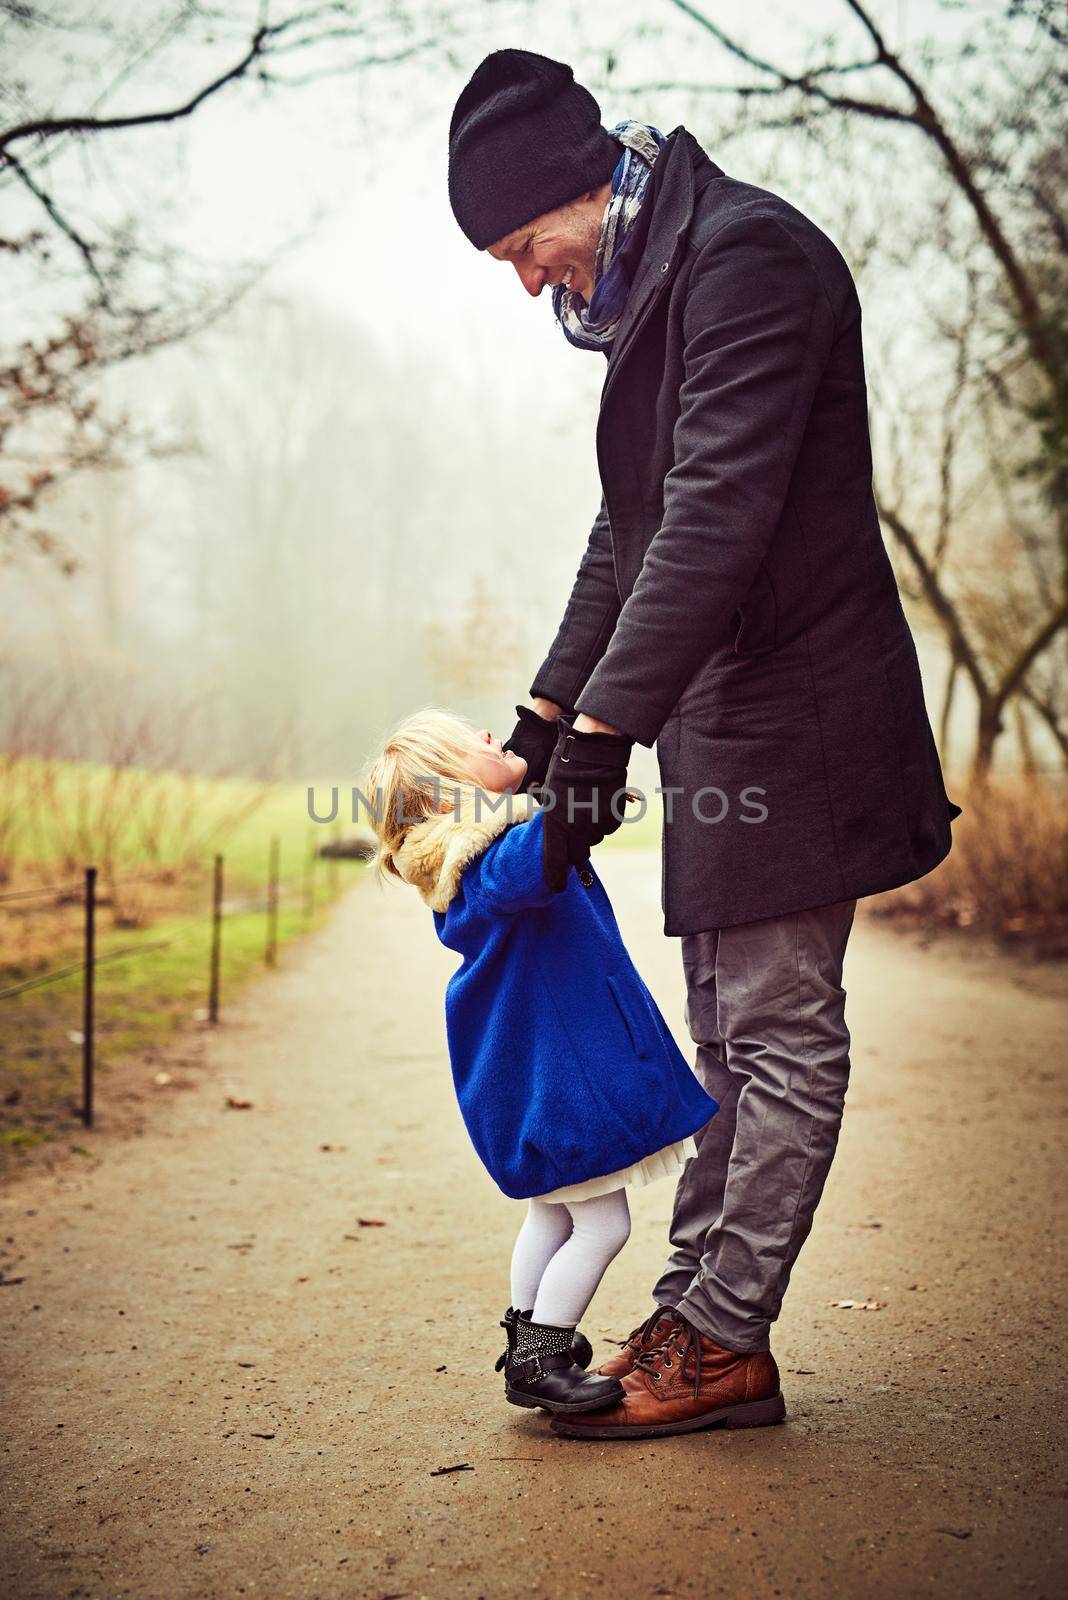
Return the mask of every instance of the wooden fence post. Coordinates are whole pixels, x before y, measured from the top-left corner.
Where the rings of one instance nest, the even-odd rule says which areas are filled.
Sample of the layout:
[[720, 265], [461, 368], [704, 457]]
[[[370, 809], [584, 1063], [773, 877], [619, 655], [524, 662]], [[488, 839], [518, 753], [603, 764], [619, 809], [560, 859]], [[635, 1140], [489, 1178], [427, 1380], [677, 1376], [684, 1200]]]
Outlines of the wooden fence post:
[[97, 868], [90, 866], [86, 868], [85, 891], [85, 960], [83, 998], [83, 1065], [82, 1120], [86, 1127], [93, 1127], [94, 1018], [95, 950], [95, 921]]
[[312, 824], [309, 833], [309, 845], [305, 855], [304, 870], [304, 882], [303, 911], [305, 920], [310, 921], [314, 913], [315, 899], [315, 875], [317, 860], [317, 838], [314, 824]]
[[[329, 857], [329, 882], [331, 895], [335, 896], [337, 892], [339, 868], [339, 858], [336, 851]], [[336, 847], [341, 841], [341, 830], [339, 825], [333, 829], [333, 843]]]
[[266, 965], [274, 967], [276, 964], [280, 842], [278, 836], [272, 836], [270, 840], [269, 855], [267, 903], [267, 938], [265, 956]]
[[212, 931], [210, 971], [209, 1014], [209, 1022], [213, 1024], [219, 1023], [219, 990], [221, 943], [223, 883], [223, 855], [216, 855], [214, 861]]

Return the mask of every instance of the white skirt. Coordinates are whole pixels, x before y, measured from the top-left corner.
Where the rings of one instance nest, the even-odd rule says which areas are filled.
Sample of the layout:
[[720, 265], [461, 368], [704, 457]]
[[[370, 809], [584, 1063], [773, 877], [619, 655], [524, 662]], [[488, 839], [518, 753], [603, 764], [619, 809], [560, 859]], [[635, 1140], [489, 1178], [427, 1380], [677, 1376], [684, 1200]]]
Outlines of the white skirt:
[[537, 1197], [545, 1201], [558, 1203], [582, 1200], [610, 1192], [628, 1185], [640, 1188], [660, 1178], [679, 1177], [688, 1159], [697, 1154], [696, 1142], [692, 1135], [659, 1150], [616, 1172], [563, 1187]]

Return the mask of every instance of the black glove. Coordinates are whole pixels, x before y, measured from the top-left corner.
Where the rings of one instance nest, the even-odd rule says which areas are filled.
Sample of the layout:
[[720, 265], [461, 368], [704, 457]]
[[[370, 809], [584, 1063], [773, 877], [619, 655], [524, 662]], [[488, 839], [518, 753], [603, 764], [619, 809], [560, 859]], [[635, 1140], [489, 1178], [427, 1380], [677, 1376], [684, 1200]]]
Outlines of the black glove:
[[527, 771], [523, 781], [515, 792], [524, 793], [534, 785], [539, 786], [543, 783], [553, 751], [558, 741], [559, 731], [556, 719], [544, 718], [530, 707], [516, 704], [517, 722], [508, 740], [503, 743], [502, 750], [516, 753], [527, 762]]
[[540, 796], [545, 810], [543, 829], [543, 872], [547, 886], [558, 893], [566, 888], [570, 866], [579, 866], [589, 858], [591, 847], [622, 825], [626, 772], [634, 740], [629, 735], [574, 731], [572, 718], [561, 715], [556, 720], [559, 736], [551, 757]]

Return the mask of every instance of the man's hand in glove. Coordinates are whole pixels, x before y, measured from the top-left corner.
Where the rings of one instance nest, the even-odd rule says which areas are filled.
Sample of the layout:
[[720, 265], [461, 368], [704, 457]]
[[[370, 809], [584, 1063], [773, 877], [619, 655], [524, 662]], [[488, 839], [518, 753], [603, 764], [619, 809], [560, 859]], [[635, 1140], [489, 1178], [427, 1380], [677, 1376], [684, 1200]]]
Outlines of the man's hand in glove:
[[[530, 707], [517, 704], [515, 708], [518, 720], [508, 740], [503, 743], [502, 750], [513, 752], [527, 762], [527, 770], [523, 781], [517, 788], [516, 793], [524, 793], [532, 787], [540, 787], [544, 781], [552, 754], [559, 737], [557, 714], [562, 708], [558, 708], [550, 715], [543, 715]], [[541, 702], [547, 707], [554, 702]]]
[[557, 893], [565, 890], [571, 865], [579, 866], [589, 858], [591, 848], [623, 823], [627, 767], [634, 740], [623, 733], [587, 732], [574, 730], [574, 719], [562, 715], [555, 719], [559, 734], [542, 787], [542, 802], [545, 812], [543, 827], [543, 869], [546, 885]]

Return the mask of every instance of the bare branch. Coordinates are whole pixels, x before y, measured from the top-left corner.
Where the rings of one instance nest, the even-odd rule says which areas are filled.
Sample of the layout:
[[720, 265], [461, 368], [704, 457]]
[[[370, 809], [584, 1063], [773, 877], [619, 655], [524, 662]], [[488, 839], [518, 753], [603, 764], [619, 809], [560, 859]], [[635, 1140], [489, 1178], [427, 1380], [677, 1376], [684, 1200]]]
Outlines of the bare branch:
[[0, 153], [6, 154], [9, 145], [26, 138], [41, 138], [69, 132], [95, 132], [169, 123], [189, 117], [211, 96], [227, 85], [243, 77], [255, 61], [264, 55], [269, 41], [290, 24], [282, 23], [257, 29], [245, 54], [235, 65], [208, 84], [179, 106], [164, 111], [138, 113], [117, 117], [95, 117], [89, 116], [36, 120], [17, 125], [0, 135]]
[[1047, 698], [1038, 694], [1025, 682], [1021, 687], [1019, 693], [1043, 721], [1061, 750], [1063, 756], [1068, 760], [1068, 735], [1062, 725], [1056, 710]]
[[990, 690], [977, 655], [968, 639], [954, 602], [944, 589], [937, 573], [925, 554], [917, 537], [899, 514], [880, 504], [879, 516], [905, 550], [917, 573], [925, 599], [941, 623], [949, 641], [952, 655], [966, 671], [981, 701], [989, 700]]
[[[854, 110], [879, 119], [900, 122], [915, 121], [914, 115], [907, 109], [876, 101], [856, 100], [849, 97], [830, 94], [817, 80], [835, 70], [829, 65], [813, 67], [800, 74], [793, 74], [750, 52], [716, 23], [699, 11], [687, 0], [671, 0], [672, 4], [708, 32], [732, 55], [775, 80], [774, 84], [762, 87], [746, 86], [736, 92], [747, 95], [798, 90], [838, 109]], [[880, 65], [878, 59], [868, 62], [851, 63], [839, 70], [843, 72], [856, 72]]]
[[1049, 333], [1036, 290], [986, 195], [975, 180], [972, 164], [949, 131], [946, 122], [902, 59], [890, 49], [860, 0], [843, 0], [867, 31], [876, 49], [872, 67], [888, 70], [908, 92], [912, 106], [903, 109], [890, 103], [830, 93], [818, 80], [818, 69], [794, 75], [749, 51], [687, 0], [671, 0], [672, 4], [716, 39], [728, 52], [751, 67], [775, 79], [778, 91], [795, 90], [833, 108], [878, 120], [915, 125], [935, 144], [957, 185], [975, 215], [981, 231], [1003, 271], [1019, 309], [1021, 325], [1039, 363], [1056, 387], [1062, 381], [1055, 339]]
[[1068, 622], [1068, 597], [1064, 597], [1055, 608], [1021, 651], [1003, 678], [997, 693], [997, 701], [1000, 706], [1015, 693], [1033, 664]]
[[110, 305], [108, 287], [96, 263], [93, 248], [61, 213], [53, 200], [36, 182], [14, 155], [6, 151], [4, 159], [27, 189], [39, 202], [60, 231], [73, 243], [83, 259], [100, 292], [100, 305], [106, 308]]
[[[297, 88], [338, 76], [351, 75], [353, 68], [351, 62], [341, 62], [300, 74], [282, 73], [265, 69], [261, 74], [263, 81], [289, 88]], [[360, 69], [395, 65], [417, 56], [432, 47], [432, 41], [424, 40], [392, 54], [360, 57]]]

